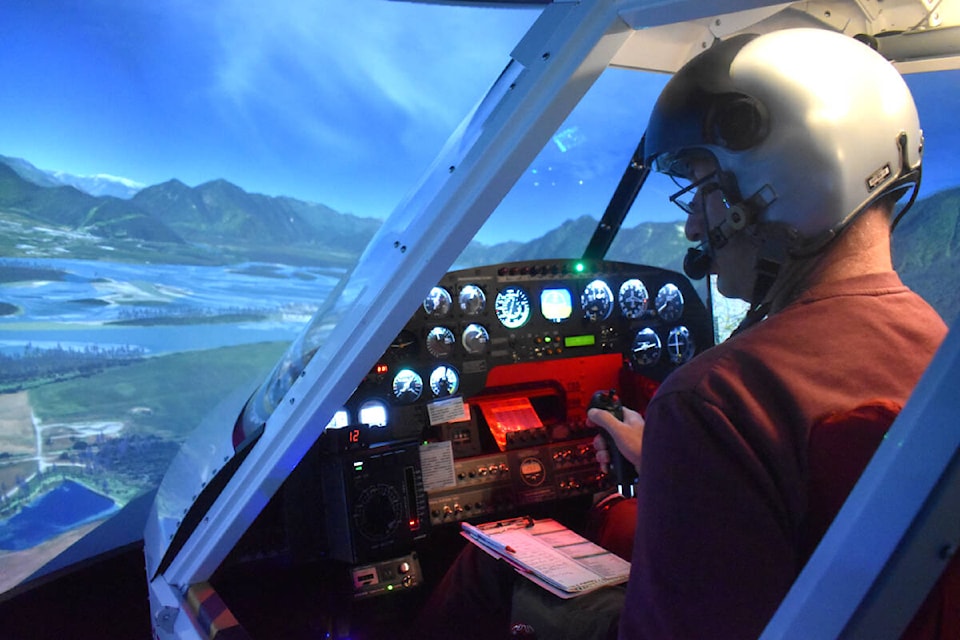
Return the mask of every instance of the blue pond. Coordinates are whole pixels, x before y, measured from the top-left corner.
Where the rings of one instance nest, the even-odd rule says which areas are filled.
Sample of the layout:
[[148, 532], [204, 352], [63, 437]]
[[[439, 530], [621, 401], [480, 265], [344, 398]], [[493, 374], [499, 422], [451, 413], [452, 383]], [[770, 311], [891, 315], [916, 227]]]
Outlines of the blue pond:
[[0, 521], [0, 549], [15, 551], [27, 549], [84, 524], [109, 516], [119, 509], [118, 505], [112, 500], [73, 481], [68, 480], [24, 507], [22, 511], [9, 519]]

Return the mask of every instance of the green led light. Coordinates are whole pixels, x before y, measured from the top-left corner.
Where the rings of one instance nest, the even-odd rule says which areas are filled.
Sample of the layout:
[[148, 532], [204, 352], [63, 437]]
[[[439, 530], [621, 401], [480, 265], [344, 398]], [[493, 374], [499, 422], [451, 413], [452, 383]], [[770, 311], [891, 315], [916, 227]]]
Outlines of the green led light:
[[576, 272], [581, 273], [585, 270], [585, 267], [583, 263], [577, 262], [574, 267]]

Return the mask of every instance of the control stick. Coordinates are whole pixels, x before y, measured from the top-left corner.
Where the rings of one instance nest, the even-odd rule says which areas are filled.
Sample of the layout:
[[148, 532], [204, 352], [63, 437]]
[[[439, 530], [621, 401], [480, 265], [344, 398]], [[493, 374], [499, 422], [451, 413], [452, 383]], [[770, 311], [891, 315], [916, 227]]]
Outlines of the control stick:
[[[627, 495], [632, 494], [631, 486], [635, 476], [633, 465], [625, 458], [616, 445], [611, 435], [606, 429], [599, 427], [601, 436], [605, 441], [610, 457], [610, 470], [615, 482]], [[591, 399], [589, 408], [598, 408], [608, 411], [622, 422], [624, 417], [622, 404], [614, 388], [607, 391], [601, 390], [594, 393]]]

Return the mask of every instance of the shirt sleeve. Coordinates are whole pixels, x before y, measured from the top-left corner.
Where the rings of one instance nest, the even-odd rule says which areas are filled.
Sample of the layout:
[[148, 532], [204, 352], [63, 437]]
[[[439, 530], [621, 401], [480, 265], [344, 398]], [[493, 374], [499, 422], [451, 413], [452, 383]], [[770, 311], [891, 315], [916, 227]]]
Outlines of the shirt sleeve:
[[790, 461], [763, 458], [762, 436], [751, 422], [747, 438], [719, 408], [686, 390], [655, 399], [649, 406], [638, 487], [638, 518], [631, 573], [620, 629], [620, 638], [757, 638], [793, 582], [797, 571], [796, 544], [777, 479], [776, 466]]

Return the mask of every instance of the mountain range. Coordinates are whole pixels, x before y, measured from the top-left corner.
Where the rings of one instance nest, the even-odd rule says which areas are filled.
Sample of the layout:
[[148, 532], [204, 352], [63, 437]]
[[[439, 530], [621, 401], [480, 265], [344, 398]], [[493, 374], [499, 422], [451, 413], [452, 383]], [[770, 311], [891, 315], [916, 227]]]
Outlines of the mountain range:
[[[214, 180], [191, 188], [176, 179], [140, 189], [127, 199], [106, 195], [93, 195], [21, 159], [0, 157], [0, 255], [11, 257], [55, 257], [67, 254], [74, 258], [196, 263], [222, 263], [249, 260], [342, 267], [353, 263], [382, 223], [378, 220], [341, 213], [321, 204], [250, 193], [225, 180]], [[894, 233], [894, 262], [904, 281], [931, 302], [949, 322], [960, 315], [960, 298], [956, 294], [960, 280], [960, 187], [929, 195], [917, 202]], [[565, 222], [531, 242], [505, 242], [493, 246], [471, 242], [453, 268], [528, 259], [580, 255], [598, 221], [586, 215]], [[608, 259], [660, 265], [679, 271], [687, 246], [681, 223], [647, 223], [621, 229], [608, 254]]]
[[191, 188], [176, 179], [141, 189], [128, 199], [94, 195], [57, 179], [53, 173], [41, 171], [26, 161], [0, 157], [0, 216], [10, 230], [0, 242], [4, 255], [47, 256], [51, 249], [51, 235], [74, 257], [126, 259], [159, 260], [158, 252], [168, 262], [226, 262], [240, 260], [262, 260], [339, 265], [352, 263], [381, 224], [381, 220], [340, 213], [328, 207], [291, 198], [251, 194], [224, 180], [215, 180]]
[[42, 186], [61, 186], [70, 185], [93, 196], [112, 196], [125, 199], [131, 198], [140, 190], [146, 186], [126, 178], [111, 176], [107, 174], [99, 174], [92, 176], [80, 176], [61, 171], [52, 171], [40, 169], [25, 160], [18, 158], [7, 157], [0, 155], [0, 163], [4, 163], [12, 168], [26, 180]]

